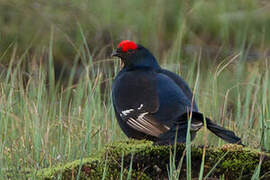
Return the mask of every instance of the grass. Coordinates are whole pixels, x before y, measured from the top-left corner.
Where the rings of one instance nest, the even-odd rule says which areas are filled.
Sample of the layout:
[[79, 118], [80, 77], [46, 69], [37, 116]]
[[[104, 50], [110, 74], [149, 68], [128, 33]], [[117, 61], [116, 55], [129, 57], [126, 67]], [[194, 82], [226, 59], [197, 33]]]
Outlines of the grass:
[[[110, 94], [111, 90], [112, 76], [105, 79], [101, 68], [109, 68], [107, 63], [92, 64], [91, 59], [85, 59], [84, 75], [81, 76], [77, 84], [73, 85], [69, 79], [67, 86], [54, 85], [53, 71], [46, 72], [44, 67], [40, 65], [37, 74], [24, 74], [19, 67], [10, 65], [6, 73], [1, 74], [0, 96], [1, 100], [1, 149], [1, 167], [7, 167], [1, 169], [1, 177], [6, 178], [7, 174], [13, 177], [19, 177], [26, 167], [30, 169], [38, 169], [85, 157], [103, 148], [103, 146], [126, 138], [118, 127], [112, 107]], [[263, 63], [260, 68], [248, 69], [249, 64], [230, 65], [218, 74], [215, 66], [210, 68], [208, 74], [198, 74], [197, 89], [196, 97], [200, 110], [222, 125], [233, 130], [243, 139], [244, 143], [251, 147], [269, 149], [269, 118], [270, 114], [268, 110], [270, 99], [268, 95], [269, 91], [269, 73], [267, 61], [257, 62], [255, 64]], [[217, 146], [221, 146], [224, 142], [210, 134], [206, 134], [202, 130], [193, 143], [198, 144], [204, 144], [206, 135], [208, 144]], [[198, 71], [194, 68], [193, 73], [187, 72], [179, 68], [179, 71], [192, 87], [196, 78], [192, 78]], [[114, 61], [115, 66], [109, 74], [115, 74], [119, 69], [118, 61]], [[102, 93], [102, 85], [104, 81], [109, 85]], [[97, 71], [90, 73], [93, 65]], [[244, 73], [237, 74], [240, 67]], [[195, 57], [193, 66], [196, 66], [197, 59]], [[95, 78], [90, 78], [89, 74]]]
[[[86, 157], [102, 148], [106, 145], [126, 138], [119, 128], [115, 118], [110, 96], [112, 80], [121, 67], [119, 62], [108, 58], [112, 48], [122, 39], [132, 39], [145, 45], [157, 56], [162, 66], [175, 72], [182, 76], [192, 88], [196, 86], [195, 97], [200, 110], [220, 124], [236, 132], [249, 147], [270, 150], [270, 107], [269, 56], [267, 52], [270, 43], [269, 4], [264, 1], [228, 1], [224, 2], [208, 1], [159, 1], [143, 1], [115, 3], [103, 0], [96, 2], [78, 0], [73, 2], [56, 1], [46, 2], [39, 1], [33, 2], [11, 0], [1, 2], [0, 12], [0, 92], [0, 178], [17, 177], [30, 169], [38, 169]], [[225, 143], [208, 132], [201, 131], [193, 143], [219, 146]], [[167, 172], [173, 175], [178, 167], [170, 167]], [[58, 67], [59, 63], [67, 70], [60, 71]], [[64, 77], [64, 84], [57, 81], [60, 77]]]

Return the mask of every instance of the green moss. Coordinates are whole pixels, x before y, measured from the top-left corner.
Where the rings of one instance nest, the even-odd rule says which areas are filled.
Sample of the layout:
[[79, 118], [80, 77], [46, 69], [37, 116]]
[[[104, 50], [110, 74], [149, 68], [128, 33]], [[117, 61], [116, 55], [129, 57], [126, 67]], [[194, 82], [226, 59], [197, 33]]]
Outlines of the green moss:
[[[61, 177], [61, 179], [76, 177], [81, 166], [80, 179], [90, 179], [92, 178], [99, 179], [105, 176], [105, 179], [120, 179], [122, 168], [122, 175], [124, 179], [129, 176], [133, 179], [150, 179], [163, 178], [167, 177], [170, 161], [170, 157], [174, 149], [174, 146], [157, 146], [148, 141], [141, 141], [132, 140], [125, 142], [121, 142], [105, 147], [100, 156], [93, 158], [86, 158], [81, 161], [79, 160], [63, 165], [38, 171], [37, 176], [43, 179], [56, 179], [57, 177]], [[227, 178], [232, 179], [239, 177], [244, 174], [246, 178], [250, 177], [258, 164], [261, 156], [265, 156], [262, 163], [261, 172], [262, 175], [270, 171], [270, 155], [236, 145], [227, 145], [220, 148], [207, 148], [204, 170], [205, 174], [209, 172], [216, 164], [220, 160], [213, 172], [212, 172], [211, 177], [219, 177], [223, 175]], [[199, 147], [192, 147], [191, 153], [192, 155], [192, 176], [197, 178], [200, 170], [203, 149]], [[176, 166], [184, 153], [185, 147], [182, 143], [176, 146], [175, 160]], [[181, 172], [181, 178], [185, 178], [185, 161], [183, 161]], [[132, 171], [129, 173], [130, 166], [132, 163]]]
[[96, 158], [86, 158], [81, 161], [82, 160], [77, 160], [70, 163], [68, 163], [65, 165], [59, 165], [55, 167], [51, 168], [48, 168], [38, 171], [36, 175], [41, 178], [44, 179], [53, 179], [57, 177], [62, 177], [62, 179], [65, 179], [65, 177], [76, 177], [76, 176], [78, 172], [79, 168], [81, 168], [81, 175], [84, 176], [88, 177], [100, 175], [99, 173], [100, 171], [100, 163], [101, 165], [100, 159]]

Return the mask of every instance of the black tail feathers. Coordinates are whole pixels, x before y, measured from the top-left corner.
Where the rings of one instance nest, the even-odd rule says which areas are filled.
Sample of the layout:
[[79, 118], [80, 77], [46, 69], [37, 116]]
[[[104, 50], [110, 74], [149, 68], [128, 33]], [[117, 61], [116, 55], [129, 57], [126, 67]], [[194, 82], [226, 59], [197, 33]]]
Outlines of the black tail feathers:
[[[205, 118], [207, 128], [213, 133], [217, 136], [230, 143], [244, 145], [241, 142], [241, 138], [237, 137], [234, 132], [226, 129], [216, 124], [208, 118]], [[195, 118], [197, 120], [201, 120], [199, 121], [204, 122], [204, 118], [203, 114], [202, 114], [198, 112], [192, 112], [192, 119]]]
[[[191, 113], [185, 113], [177, 120], [179, 120], [174, 127], [173, 127], [167, 132], [163, 134], [159, 137], [160, 140], [156, 143], [159, 144], [173, 144], [175, 140], [175, 136], [177, 133], [177, 137], [176, 139], [178, 143], [182, 143], [186, 142], [186, 136], [188, 124], [189, 114]], [[209, 118], [205, 117], [205, 120], [207, 128], [213, 133], [217, 136], [230, 143], [242, 145], [244, 146], [241, 141], [241, 138], [237, 137], [234, 132], [226, 129], [216, 124], [212, 121]], [[198, 112], [192, 112], [192, 123], [195, 122], [198, 124], [198, 122], [202, 122], [202, 127], [204, 123], [204, 115]], [[190, 131], [191, 136], [191, 140], [195, 139], [196, 131]]]

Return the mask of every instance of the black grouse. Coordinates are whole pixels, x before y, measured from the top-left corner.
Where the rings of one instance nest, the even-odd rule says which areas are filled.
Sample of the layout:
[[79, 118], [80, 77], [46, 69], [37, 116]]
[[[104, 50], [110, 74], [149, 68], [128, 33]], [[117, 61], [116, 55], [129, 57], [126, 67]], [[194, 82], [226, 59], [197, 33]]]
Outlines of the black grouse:
[[112, 87], [112, 97], [115, 113], [119, 124], [124, 133], [130, 138], [151, 140], [159, 144], [173, 144], [176, 138], [178, 143], [185, 143], [188, 129], [188, 120], [191, 119], [190, 132], [191, 141], [195, 138], [197, 132], [204, 124], [204, 119], [209, 130], [219, 137], [230, 143], [234, 143], [241, 144], [241, 139], [234, 134], [234, 132], [227, 130], [211, 121], [209, 118], [205, 118], [198, 110], [196, 103], [192, 100], [193, 95], [186, 82], [181, 77], [174, 73], [161, 68], [152, 54], [147, 49], [140, 45], [128, 40], [124, 40], [119, 44], [117, 49], [113, 51], [112, 55], [120, 58], [124, 65], [116, 77]]

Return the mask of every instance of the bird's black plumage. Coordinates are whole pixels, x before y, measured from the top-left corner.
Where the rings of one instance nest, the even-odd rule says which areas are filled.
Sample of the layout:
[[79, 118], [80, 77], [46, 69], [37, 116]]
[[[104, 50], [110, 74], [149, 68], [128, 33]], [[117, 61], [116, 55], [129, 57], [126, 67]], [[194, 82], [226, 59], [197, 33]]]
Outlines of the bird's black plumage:
[[237, 137], [234, 133], [219, 126], [213, 122], [208, 118], [204, 118], [202, 114], [198, 112], [197, 104], [192, 100], [193, 96], [187, 84], [181, 77], [174, 73], [161, 68], [152, 54], [145, 48], [130, 41], [123, 41], [112, 55], [120, 57], [125, 65], [115, 78], [112, 89], [113, 105], [118, 122], [121, 128], [128, 137], [138, 139], [148, 139], [160, 144], [170, 144], [174, 143], [175, 139], [179, 142], [185, 142], [187, 132], [189, 116], [191, 112], [191, 128], [190, 126], [191, 141], [195, 138], [196, 132], [204, 125], [204, 119], [209, 130], [226, 141], [232, 143], [237, 143], [241, 144], [241, 139]]

